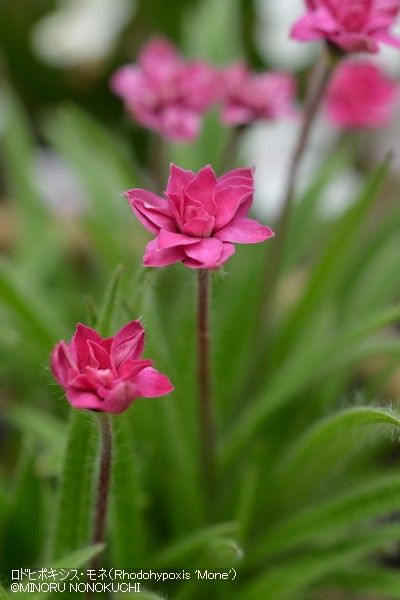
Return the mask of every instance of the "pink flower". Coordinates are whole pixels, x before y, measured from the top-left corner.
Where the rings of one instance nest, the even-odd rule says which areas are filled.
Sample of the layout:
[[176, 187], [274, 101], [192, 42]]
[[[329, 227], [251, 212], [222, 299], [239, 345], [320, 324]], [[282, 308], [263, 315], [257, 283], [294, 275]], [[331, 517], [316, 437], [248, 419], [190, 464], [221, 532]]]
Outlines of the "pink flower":
[[143, 265], [150, 267], [161, 267], [180, 262], [191, 268], [215, 270], [222, 266], [235, 251], [234, 243], [250, 244], [262, 242], [274, 236], [272, 229], [246, 217], [253, 200], [254, 185], [253, 170], [248, 168], [233, 169], [217, 179], [211, 166], [204, 167], [197, 173], [182, 169], [172, 164], [164, 199], [151, 192], [141, 189], [128, 190], [125, 194], [135, 215], [148, 231], [156, 236], [147, 246]]
[[144, 343], [145, 332], [139, 321], [132, 321], [126, 325], [111, 338], [101, 338], [99, 334], [91, 328], [79, 323], [70, 343], [62, 341], [57, 344], [52, 353], [51, 366], [54, 377], [65, 390], [67, 399], [72, 407], [112, 413], [119, 413], [127, 409], [137, 397], [160, 397], [174, 390], [167, 377], [154, 369], [152, 361], [141, 359]]
[[143, 126], [157, 132], [161, 135], [172, 140], [189, 141], [197, 137], [200, 130], [201, 116], [219, 96], [219, 77], [212, 67], [201, 61], [186, 62], [179, 54], [176, 48], [163, 38], [157, 38], [146, 44], [140, 53], [138, 63], [124, 66], [117, 70], [111, 80], [111, 89], [122, 98], [130, 115]]
[[259, 120], [271, 120], [283, 116], [293, 115], [297, 112], [294, 106], [295, 88], [295, 80], [292, 75], [285, 73], [270, 73], [252, 74], [244, 63], [236, 63], [224, 71], [223, 76], [224, 91], [222, 115], [222, 121], [228, 125], [236, 126], [250, 123]]
[[393, 113], [398, 88], [396, 84], [377, 67], [369, 62], [357, 63], [346, 62], [339, 66], [331, 82], [327, 93], [326, 102], [327, 113], [333, 123], [342, 127], [354, 128], [363, 127], [380, 127], [388, 124]]
[[382, 42], [400, 48], [400, 40], [391, 35], [389, 31], [395, 20], [400, 10], [400, 0], [306, 0], [307, 14], [300, 18], [294, 26], [291, 34], [294, 39], [305, 41], [320, 39], [326, 39], [332, 42], [347, 52], [378, 52], [378, 43]]

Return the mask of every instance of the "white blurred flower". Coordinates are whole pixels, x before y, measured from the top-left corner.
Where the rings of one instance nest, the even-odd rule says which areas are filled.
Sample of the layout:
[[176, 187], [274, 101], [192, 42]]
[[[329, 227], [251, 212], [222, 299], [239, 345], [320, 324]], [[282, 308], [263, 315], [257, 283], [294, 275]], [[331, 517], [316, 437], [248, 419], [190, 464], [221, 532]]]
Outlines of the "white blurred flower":
[[36, 25], [32, 34], [32, 43], [35, 51], [42, 60], [54, 66], [60, 67], [85, 65], [102, 59], [112, 51], [115, 45], [118, 35], [133, 14], [136, 7], [136, 0], [63, 0], [55, 11], [41, 19]]
[[301, 43], [290, 39], [290, 30], [295, 21], [304, 11], [304, 0], [256, 0], [257, 21], [256, 42], [261, 55], [276, 68], [300, 70], [312, 64], [318, 51], [318, 43]]
[[[299, 121], [281, 121], [274, 123], [258, 124], [251, 128], [243, 141], [242, 150], [243, 161], [256, 166], [255, 176], [256, 184], [255, 209], [262, 215], [270, 219], [276, 218], [280, 211], [287, 175], [289, 161], [299, 130]], [[298, 181], [298, 198], [315, 178], [319, 170], [338, 140], [339, 133], [328, 126], [327, 122], [322, 120], [316, 123], [310, 143], [302, 164]], [[350, 165], [326, 189], [321, 198], [321, 213], [325, 216], [333, 216], [341, 212], [354, 200], [360, 185], [360, 176]]]
[[35, 176], [36, 184], [41, 193], [44, 200], [53, 211], [65, 216], [72, 216], [83, 212], [88, 204], [87, 196], [80, 182], [73, 171], [65, 161], [53, 151], [49, 150], [41, 150], [37, 152], [35, 164]]

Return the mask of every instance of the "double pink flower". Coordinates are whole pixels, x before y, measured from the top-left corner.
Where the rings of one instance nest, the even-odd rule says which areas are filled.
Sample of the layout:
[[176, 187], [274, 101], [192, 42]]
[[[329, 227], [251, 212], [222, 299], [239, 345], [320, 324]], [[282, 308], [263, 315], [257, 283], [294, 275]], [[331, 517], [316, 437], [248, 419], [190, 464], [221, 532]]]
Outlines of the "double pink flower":
[[147, 246], [143, 265], [150, 267], [161, 267], [180, 262], [191, 268], [215, 270], [222, 266], [235, 251], [234, 243], [252, 244], [265, 241], [274, 235], [272, 229], [246, 217], [253, 202], [254, 184], [253, 170], [249, 168], [233, 169], [217, 179], [211, 166], [206, 166], [197, 173], [172, 165], [164, 199], [147, 190], [139, 189], [128, 190], [125, 194], [134, 213], [147, 230], [156, 236]]
[[173, 388], [168, 378], [154, 369], [152, 361], [141, 359], [144, 345], [145, 332], [139, 321], [132, 321], [126, 325], [112, 337], [103, 338], [93, 329], [79, 323], [70, 344], [63, 341], [59, 342], [52, 352], [51, 366], [54, 377], [65, 390], [68, 402], [75, 408], [114, 413], [119, 413], [127, 409], [137, 397], [159, 397], [171, 392]]
[[400, 48], [400, 40], [391, 34], [390, 30], [400, 10], [400, 0], [306, 0], [307, 12], [295, 25], [292, 31], [292, 37], [298, 40], [307, 41], [319, 39], [326, 39], [332, 42], [347, 52], [377, 52], [379, 42], [385, 43]]
[[326, 110], [331, 121], [342, 128], [379, 127], [387, 125], [394, 112], [395, 105], [399, 98], [399, 86], [376, 66], [368, 62], [355, 63], [351, 62], [344, 62], [339, 66], [334, 74], [326, 95]]
[[173, 140], [190, 141], [198, 136], [201, 124], [201, 117], [219, 95], [219, 77], [214, 69], [204, 61], [186, 61], [169, 41], [158, 37], [146, 44], [140, 53], [138, 63], [124, 66], [117, 70], [111, 80], [111, 89], [122, 98], [129, 114], [142, 125], [157, 132], [161, 135]]
[[234, 126], [247, 124], [259, 120], [270, 120], [285, 116], [292, 116], [296, 114], [294, 101], [296, 84], [294, 76], [288, 73], [276, 72], [268, 72], [257, 74], [251, 73], [245, 63], [237, 63], [225, 69], [222, 75], [223, 85], [223, 97], [222, 120], [225, 124]]

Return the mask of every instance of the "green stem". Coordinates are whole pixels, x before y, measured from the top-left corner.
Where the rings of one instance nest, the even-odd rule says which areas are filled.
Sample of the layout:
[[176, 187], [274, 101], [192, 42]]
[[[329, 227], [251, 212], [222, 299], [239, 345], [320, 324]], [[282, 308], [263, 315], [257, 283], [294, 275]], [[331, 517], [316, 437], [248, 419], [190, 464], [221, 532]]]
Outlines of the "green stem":
[[210, 363], [209, 296], [210, 298], [209, 271], [205, 270], [200, 270], [198, 274], [198, 378], [199, 400], [200, 435], [202, 458], [203, 473], [210, 493], [214, 487], [215, 479], [215, 436], [211, 386]]

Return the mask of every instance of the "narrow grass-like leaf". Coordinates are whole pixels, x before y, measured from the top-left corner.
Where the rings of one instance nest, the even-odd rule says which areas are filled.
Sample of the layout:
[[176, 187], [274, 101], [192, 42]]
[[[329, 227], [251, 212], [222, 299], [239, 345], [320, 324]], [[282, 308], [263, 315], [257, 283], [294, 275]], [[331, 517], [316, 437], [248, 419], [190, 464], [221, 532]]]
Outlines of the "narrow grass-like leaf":
[[384, 476], [375, 478], [371, 483], [360, 485], [355, 489], [337, 496], [317, 505], [313, 505], [293, 514], [286, 519], [270, 529], [262, 543], [257, 545], [250, 553], [249, 559], [251, 563], [257, 559], [262, 560], [282, 552], [289, 552], [305, 544], [325, 545], [343, 537], [347, 531], [354, 528], [367, 520], [371, 520], [386, 516], [398, 508], [398, 500], [400, 492], [400, 476]]
[[358, 566], [335, 573], [319, 584], [321, 588], [339, 589], [348, 592], [353, 592], [359, 594], [368, 594], [379, 595], [379, 599], [392, 600], [400, 600], [400, 575], [397, 569], [392, 569], [381, 567], [376, 567], [372, 564]]
[[332, 573], [374, 552], [390, 549], [398, 540], [400, 533], [400, 524], [382, 526], [375, 531], [365, 533], [327, 551], [321, 551], [297, 556], [290, 562], [279, 565], [272, 569], [264, 575], [254, 580], [238, 594], [239, 600], [248, 600], [248, 598], [263, 598], [263, 600], [293, 600], [320, 580]]
[[111, 524], [110, 529], [112, 558], [115, 568], [137, 568], [141, 566], [141, 561], [146, 551], [145, 543], [142, 489], [136, 455], [135, 441], [133, 435], [133, 428], [131, 424], [132, 416], [129, 412], [115, 418], [113, 423], [114, 439], [114, 453], [110, 502], [110, 510]]
[[52, 556], [57, 559], [82, 547], [88, 545], [91, 533], [93, 501], [93, 487], [96, 463], [95, 459], [97, 447], [95, 431], [91, 414], [85, 411], [73, 410], [71, 416], [71, 422], [65, 452], [63, 468], [59, 485], [57, 509], [52, 552]]
[[114, 319], [116, 311], [118, 307], [120, 289], [123, 270], [122, 266], [120, 265], [116, 267], [116, 268], [112, 276], [106, 291], [103, 303], [99, 313], [96, 329], [103, 337], [108, 337], [114, 333]]
[[237, 525], [231, 522], [216, 525], [205, 528], [186, 538], [178, 541], [151, 559], [151, 565], [153, 569], [169, 568], [180, 565], [183, 565], [185, 561], [189, 562], [192, 557], [202, 549], [216, 539], [224, 535], [228, 535], [234, 533], [237, 529]]

